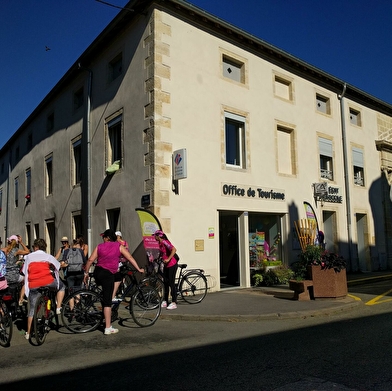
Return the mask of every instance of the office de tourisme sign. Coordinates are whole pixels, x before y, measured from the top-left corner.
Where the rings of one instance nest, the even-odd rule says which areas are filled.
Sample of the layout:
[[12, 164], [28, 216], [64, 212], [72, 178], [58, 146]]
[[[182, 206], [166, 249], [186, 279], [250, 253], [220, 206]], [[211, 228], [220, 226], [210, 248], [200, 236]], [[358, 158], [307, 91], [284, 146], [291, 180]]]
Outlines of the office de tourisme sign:
[[274, 189], [268, 188], [256, 187], [245, 185], [237, 185], [222, 183], [221, 187], [222, 195], [226, 196], [235, 197], [255, 199], [264, 199], [281, 201], [285, 201], [285, 195], [284, 190]]

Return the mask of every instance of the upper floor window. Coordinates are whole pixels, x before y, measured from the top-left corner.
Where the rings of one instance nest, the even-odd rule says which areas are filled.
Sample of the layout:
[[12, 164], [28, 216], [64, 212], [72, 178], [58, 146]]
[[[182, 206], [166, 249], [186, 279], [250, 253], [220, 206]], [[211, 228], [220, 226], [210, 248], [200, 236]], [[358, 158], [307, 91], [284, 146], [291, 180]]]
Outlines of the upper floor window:
[[84, 91], [83, 87], [82, 87], [75, 92], [73, 98], [73, 105], [74, 111], [83, 106], [84, 100]]
[[53, 158], [52, 154], [48, 155], [45, 159], [45, 195], [48, 196], [52, 194], [53, 192]]
[[233, 166], [241, 168], [245, 168], [245, 155], [246, 157], [245, 148], [245, 118], [235, 114], [231, 113], [225, 112], [225, 151], [226, 165]]
[[331, 114], [330, 101], [330, 99], [317, 93], [316, 96], [316, 107], [317, 111], [318, 111], [325, 114]]
[[114, 58], [110, 61], [108, 65], [109, 69], [109, 82], [113, 81], [114, 80], [122, 74], [122, 64], [123, 60], [122, 57], [122, 53], [120, 53]]
[[361, 126], [361, 113], [358, 111], [354, 109], [350, 108], [350, 122], [352, 125]]
[[352, 154], [353, 168], [354, 180], [354, 184], [360, 186], [365, 186], [364, 179], [364, 167], [363, 150], [355, 147], [352, 147]]
[[49, 132], [53, 130], [54, 128], [54, 113], [52, 113], [48, 115], [47, 120], [47, 124], [46, 122], [47, 127], [47, 131]]
[[333, 170], [333, 156], [332, 141], [321, 137], [319, 137], [319, 142], [320, 164], [320, 177], [324, 179], [332, 180], [334, 179]]
[[245, 66], [244, 62], [242, 62], [236, 59], [230, 57], [224, 54], [222, 56], [222, 68], [223, 76], [239, 83], [245, 83]]
[[107, 167], [111, 165], [116, 161], [120, 161], [120, 165], [122, 163], [123, 155], [123, 144], [122, 140], [123, 136], [123, 118], [122, 114], [118, 114], [120, 115], [115, 116], [106, 123], [107, 133], [107, 146], [106, 150], [107, 162]]
[[77, 137], [72, 143], [72, 152], [73, 157], [72, 162], [72, 185], [74, 186], [80, 183], [82, 175], [81, 174], [81, 165], [82, 167], [81, 160], [82, 155], [81, 146], [81, 136]]
[[276, 151], [278, 159], [278, 172], [282, 174], [295, 175], [296, 173], [296, 157], [295, 152], [296, 150], [295, 145], [294, 134], [294, 130], [290, 128], [282, 126], [278, 126], [277, 129], [277, 151]]
[[33, 138], [32, 133], [29, 133], [27, 139], [27, 149], [29, 152], [32, 148], [33, 144]]
[[18, 207], [19, 189], [19, 179], [17, 176], [14, 181], [14, 195], [15, 207]]
[[3, 193], [3, 189], [1, 187], [0, 192], [0, 213], [1, 215], [2, 207]]
[[286, 100], [291, 101], [293, 100], [293, 86], [291, 81], [275, 74], [274, 79], [274, 92], [276, 96]]
[[26, 200], [29, 201], [30, 201], [31, 195], [31, 168], [27, 168], [25, 173], [26, 181]]

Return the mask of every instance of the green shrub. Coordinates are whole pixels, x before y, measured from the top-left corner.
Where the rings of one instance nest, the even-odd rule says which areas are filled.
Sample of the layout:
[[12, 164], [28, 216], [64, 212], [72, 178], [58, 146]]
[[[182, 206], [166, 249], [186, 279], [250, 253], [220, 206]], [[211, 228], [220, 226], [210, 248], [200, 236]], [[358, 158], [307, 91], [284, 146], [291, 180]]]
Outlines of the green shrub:
[[253, 285], [257, 287], [258, 286], [270, 286], [284, 284], [288, 283], [289, 280], [293, 278], [294, 272], [289, 268], [282, 265], [275, 268], [267, 270], [263, 269], [258, 271], [254, 274], [252, 276]]

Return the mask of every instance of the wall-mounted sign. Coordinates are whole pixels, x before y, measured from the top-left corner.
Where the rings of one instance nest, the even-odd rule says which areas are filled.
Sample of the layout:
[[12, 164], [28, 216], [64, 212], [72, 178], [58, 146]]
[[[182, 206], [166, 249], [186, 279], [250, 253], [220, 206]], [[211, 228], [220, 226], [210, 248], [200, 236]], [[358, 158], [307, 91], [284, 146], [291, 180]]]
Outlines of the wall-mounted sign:
[[174, 180], [178, 180], [187, 178], [187, 153], [186, 149], [180, 149], [173, 152], [172, 158], [173, 174], [173, 178]]
[[208, 235], [209, 239], [214, 239], [214, 229], [213, 227], [209, 227], [208, 230]]
[[263, 199], [281, 201], [285, 201], [285, 194], [284, 190], [273, 189], [265, 187], [252, 186], [246, 185], [237, 185], [222, 183], [222, 195], [227, 196], [244, 198]]
[[324, 200], [325, 202], [338, 203], [342, 203], [343, 201], [343, 196], [341, 188], [336, 186], [328, 186], [328, 193], [325, 197]]

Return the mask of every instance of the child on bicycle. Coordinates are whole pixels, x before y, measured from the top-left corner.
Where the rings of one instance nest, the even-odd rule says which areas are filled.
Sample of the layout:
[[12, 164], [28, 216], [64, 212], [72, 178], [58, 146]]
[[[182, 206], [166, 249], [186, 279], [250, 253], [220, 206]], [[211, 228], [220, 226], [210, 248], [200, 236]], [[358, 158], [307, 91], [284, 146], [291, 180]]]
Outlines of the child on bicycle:
[[[159, 243], [159, 249], [161, 258], [162, 257], [164, 265], [163, 273], [164, 281], [164, 300], [161, 305], [163, 308], [167, 308], [167, 310], [172, 310], [177, 308], [177, 294], [175, 280], [176, 275], [178, 267], [177, 257], [175, 256], [176, 252], [176, 249], [166, 236], [161, 230], [156, 230], [153, 235]], [[170, 287], [172, 301], [168, 306], [169, 292]]]

